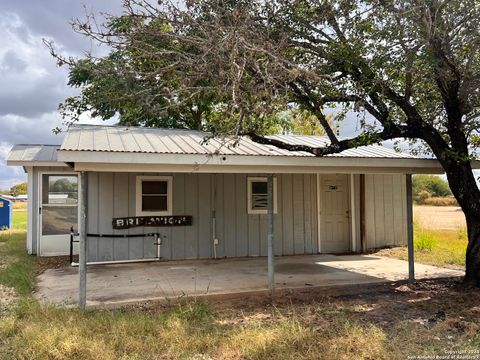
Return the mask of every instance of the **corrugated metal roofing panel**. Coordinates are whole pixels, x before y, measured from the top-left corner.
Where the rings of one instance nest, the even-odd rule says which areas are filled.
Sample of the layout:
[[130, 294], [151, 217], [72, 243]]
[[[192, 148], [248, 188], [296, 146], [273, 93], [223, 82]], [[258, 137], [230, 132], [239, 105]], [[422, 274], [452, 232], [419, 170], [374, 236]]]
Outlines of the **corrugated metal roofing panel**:
[[121, 139], [118, 135], [117, 137], [117, 133], [116, 129], [112, 128], [105, 128], [105, 133], [99, 132], [99, 136], [102, 136], [106, 138], [106, 139], [105, 143], [110, 152], [111, 151], [118, 151], [120, 152], [124, 150], [123, 144]]
[[[93, 151], [124, 152], [186, 154], [206, 154], [260, 156], [314, 156], [307, 152], [293, 152], [270, 145], [257, 144], [248, 138], [240, 138], [234, 147], [235, 140], [227, 138], [212, 138], [205, 141], [209, 134], [204, 132], [189, 130], [128, 127], [118, 126], [76, 125], [69, 128], [60, 150], [75, 151]], [[412, 159], [417, 157], [408, 154], [396, 152], [395, 150], [379, 145], [371, 145], [344, 151], [338, 154], [327, 155], [332, 157], [369, 158], [407, 158]], [[328, 138], [315, 136], [291, 135], [276, 135], [271, 138], [293, 144], [306, 145], [316, 147], [323, 147], [329, 144]]]
[[57, 161], [57, 150], [61, 147], [58, 145], [14, 145], [7, 156], [6, 161], [31, 162], [37, 161], [40, 162], [51, 162]]

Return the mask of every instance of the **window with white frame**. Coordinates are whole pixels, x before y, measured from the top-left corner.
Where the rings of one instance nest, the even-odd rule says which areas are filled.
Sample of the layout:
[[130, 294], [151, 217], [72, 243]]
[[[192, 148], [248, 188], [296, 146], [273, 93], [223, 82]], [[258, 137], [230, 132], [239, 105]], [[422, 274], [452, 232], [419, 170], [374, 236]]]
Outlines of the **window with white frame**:
[[163, 215], [172, 215], [172, 186], [173, 178], [170, 176], [137, 176], [136, 181], [136, 216]]
[[[268, 190], [267, 177], [248, 177], [247, 185], [248, 187], [247, 191], [248, 195], [248, 214], [267, 214], [268, 200]], [[277, 183], [276, 178], [274, 178], [273, 187], [273, 197], [274, 213], [277, 213]]]

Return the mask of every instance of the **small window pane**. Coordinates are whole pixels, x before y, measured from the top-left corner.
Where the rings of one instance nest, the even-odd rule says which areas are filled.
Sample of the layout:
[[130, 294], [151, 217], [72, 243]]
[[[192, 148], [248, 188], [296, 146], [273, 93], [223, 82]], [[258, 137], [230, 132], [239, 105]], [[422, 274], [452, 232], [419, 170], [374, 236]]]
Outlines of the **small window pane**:
[[267, 194], [268, 192], [268, 186], [266, 181], [256, 181], [252, 182], [252, 193], [255, 194]]
[[78, 180], [77, 176], [53, 175], [44, 174], [42, 178], [42, 204], [60, 204], [65, 205], [70, 204], [75, 205], [78, 201]]
[[146, 195], [142, 196], [142, 211], [168, 211], [167, 199], [167, 195]]
[[251, 184], [252, 188], [251, 195], [252, 197], [251, 202], [253, 210], [266, 210], [268, 206], [268, 185], [266, 181], [252, 181]]
[[164, 194], [166, 195], [168, 191], [168, 182], [166, 181], [143, 181], [142, 184], [142, 194]]
[[43, 207], [42, 212], [42, 235], [62, 235], [70, 233], [70, 228], [72, 227], [76, 230], [78, 226], [78, 216], [77, 207], [65, 206], [55, 206], [53, 207]]

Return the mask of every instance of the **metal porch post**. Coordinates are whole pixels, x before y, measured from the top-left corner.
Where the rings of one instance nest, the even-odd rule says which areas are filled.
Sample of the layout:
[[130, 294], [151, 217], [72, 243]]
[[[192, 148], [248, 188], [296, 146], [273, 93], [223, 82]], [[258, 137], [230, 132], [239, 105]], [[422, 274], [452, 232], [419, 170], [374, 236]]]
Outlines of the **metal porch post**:
[[414, 246], [413, 239], [414, 241], [413, 224], [413, 209], [412, 186], [412, 175], [407, 173], [406, 178], [406, 188], [407, 200], [406, 198], [407, 206], [407, 236], [408, 258], [408, 262], [409, 282], [413, 282], [415, 280], [414, 261]]
[[269, 175], [267, 179], [267, 193], [268, 191], [267, 202], [268, 228], [267, 235], [268, 257], [268, 285], [270, 292], [273, 297], [275, 289], [274, 280], [274, 261], [273, 238], [274, 206], [273, 202], [274, 198], [273, 194], [274, 180], [273, 175]]
[[80, 223], [79, 230], [79, 307], [84, 310], [86, 306], [86, 285], [87, 247], [87, 202], [88, 196], [87, 185], [88, 187], [87, 178], [87, 174], [84, 170], [80, 174], [80, 214], [79, 219]]

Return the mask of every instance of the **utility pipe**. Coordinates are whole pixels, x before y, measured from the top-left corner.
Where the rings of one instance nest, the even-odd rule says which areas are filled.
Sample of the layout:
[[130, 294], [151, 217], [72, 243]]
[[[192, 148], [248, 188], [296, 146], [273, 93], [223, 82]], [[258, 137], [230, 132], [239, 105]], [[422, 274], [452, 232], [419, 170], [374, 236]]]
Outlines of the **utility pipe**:
[[[140, 259], [120, 260], [103, 261], [93, 262], [87, 262], [87, 265], [105, 265], [114, 264], [131, 263], [152, 262], [160, 261], [162, 259], [156, 258], [150, 258], [146, 259]], [[76, 262], [72, 262], [71, 265], [72, 267], [76, 267], [80, 265]]]

